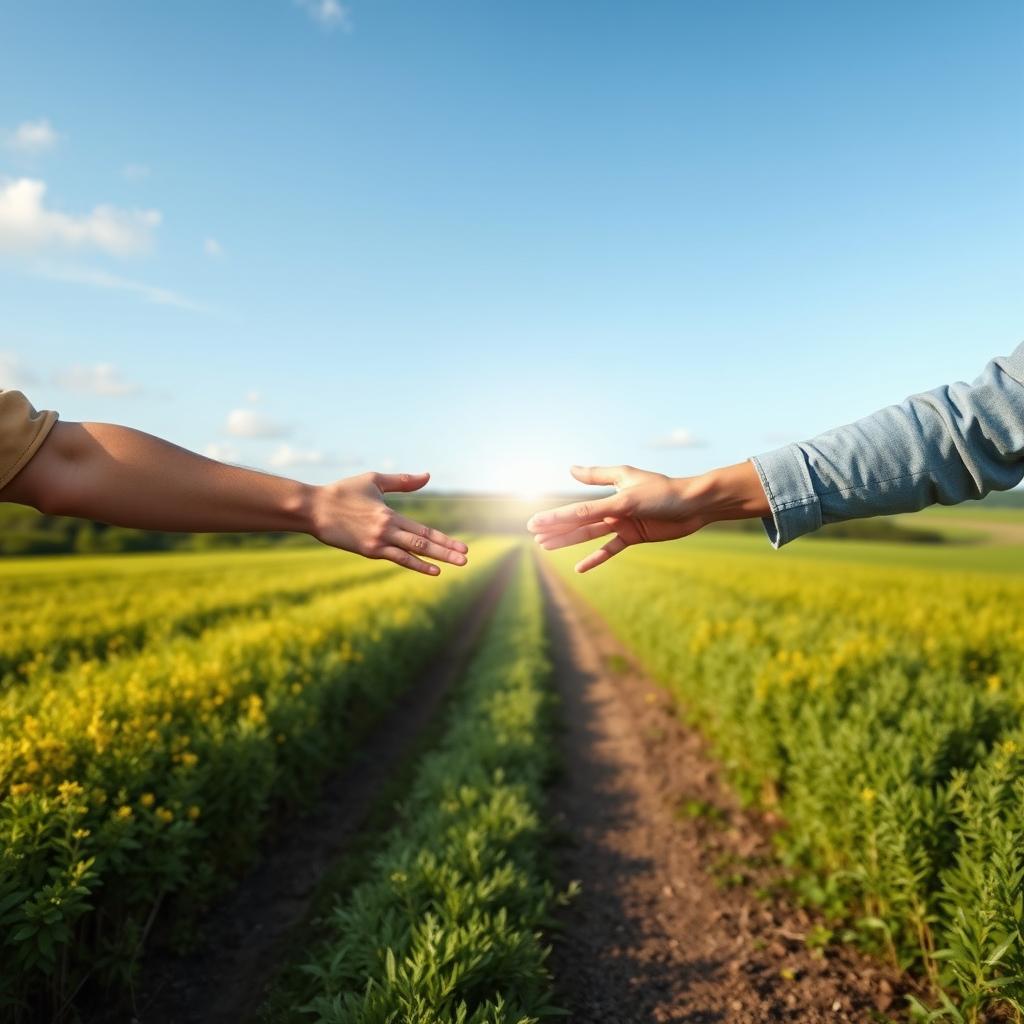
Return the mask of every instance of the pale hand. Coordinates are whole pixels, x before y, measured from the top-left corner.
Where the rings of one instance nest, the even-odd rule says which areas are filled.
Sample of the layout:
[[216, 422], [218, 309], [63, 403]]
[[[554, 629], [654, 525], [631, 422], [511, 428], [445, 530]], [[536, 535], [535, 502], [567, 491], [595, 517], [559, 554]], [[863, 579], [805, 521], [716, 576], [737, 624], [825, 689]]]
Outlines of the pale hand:
[[582, 573], [602, 564], [631, 545], [687, 537], [711, 522], [727, 519], [750, 518], [769, 514], [767, 501], [754, 467], [749, 462], [728, 467], [695, 477], [676, 478], [627, 466], [607, 467], [572, 467], [572, 475], [582, 483], [615, 487], [617, 493], [611, 496], [572, 504], [538, 513], [526, 525], [542, 548], [552, 550], [614, 534], [613, 538], [577, 563], [576, 571]]
[[460, 566], [466, 564], [468, 548], [464, 543], [401, 515], [385, 503], [382, 494], [390, 492], [410, 492], [421, 488], [429, 481], [429, 474], [383, 474], [371, 472], [348, 478], [315, 489], [312, 512], [314, 536], [325, 544], [375, 559], [387, 559], [406, 568], [436, 577], [441, 570], [436, 566], [421, 559], [428, 558]]

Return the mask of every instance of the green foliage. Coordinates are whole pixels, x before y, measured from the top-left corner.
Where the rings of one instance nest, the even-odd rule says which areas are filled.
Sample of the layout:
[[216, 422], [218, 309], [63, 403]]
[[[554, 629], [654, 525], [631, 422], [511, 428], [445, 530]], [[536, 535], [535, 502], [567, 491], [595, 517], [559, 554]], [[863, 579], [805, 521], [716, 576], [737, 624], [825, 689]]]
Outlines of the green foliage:
[[310, 980], [306, 1004], [296, 1011], [268, 1011], [267, 1019], [313, 1020], [333, 1024], [524, 1024], [559, 1012], [551, 1006], [545, 949], [539, 934], [558, 898], [544, 879], [544, 781], [551, 767], [550, 698], [539, 589], [532, 561], [524, 559], [517, 582], [507, 593], [451, 709], [448, 728], [437, 749], [424, 758], [395, 828], [387, 836], [367, 878], [342, 900], [328, 920], [328, 938], [303, 967]]
[[[344, 753], [444, 639], [447, 624], [472, 600], [507, 545], [477, 545], [473, 570], [430, 580], [323, 552], [319, 557], [335, 576], [305, 575], [306, 600], [286, 588], [298, 569], [309, 568], [308, 554], [235, 557], [237, 573], [218, 555], [214, 565], [234, 586], [215, 588], [206, 631], [160, 631], [105, 649], [100, 657], [75, 656], [0, 693], [0, 1013], [14, 1020], [48, 1018], [68, 1002], [83, 981], [113, 992], [126, 985], [156, 912], [176, 921], [191, 916], [218, 884], [250, 859], [273, 806], [293, 807], [309, 800], [325, 767]], [[120, 585], [136, 599], [104, 609], [111, 621], [174, 606], [175, 566], [187, 573], [195, 568], [195, 557], [161, 556], [162, 576], [145, 576], [131, 560], [105, 564], [111, 591]], [[60, 575], [41, 570], [7, 578], [25, 600], [18, 615], [33, 616], [40, 585], [60, 586]], [[262, 593], [268, 613], [257, 598], [242, 613], [217, 615], [216, 599], [245, 607], [247, 585]], [[247, 558], [264, 570], [248, 576]]]
[[993, 1008], [1019, 1015], [1024, 1007], [1024, 660], [1024, 586], [1014, 575], [984, 575], [816, 557], [805, 549], [796, 558], [741, 556], [698, 545], [637, 550], [582, 578], [568, 572], [574, 552], [562, 559], [566, 573], [708, 735], [746, 798], [772, 807], [787, 824], [778, 837], [778, 853], [794, 870], [799, 891], [837, 921], [855, 925], [863, 943], [929, 979], [939, 1014], [973, 1023]]

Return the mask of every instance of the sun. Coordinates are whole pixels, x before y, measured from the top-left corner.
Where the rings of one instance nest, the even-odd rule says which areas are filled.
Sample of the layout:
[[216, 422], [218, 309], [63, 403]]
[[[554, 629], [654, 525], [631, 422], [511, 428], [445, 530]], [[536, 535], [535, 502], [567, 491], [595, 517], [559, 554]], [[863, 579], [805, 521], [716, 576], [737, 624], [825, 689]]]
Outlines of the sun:
[[501, 461], [500, 469], [500, 480], [495, 482], [494, 490], [506, 494], [518, 501], [526, 503], [540, 500], [553, 489], [554, 484], [552, 466], [547, 462], [536, 459], [515, 458]]

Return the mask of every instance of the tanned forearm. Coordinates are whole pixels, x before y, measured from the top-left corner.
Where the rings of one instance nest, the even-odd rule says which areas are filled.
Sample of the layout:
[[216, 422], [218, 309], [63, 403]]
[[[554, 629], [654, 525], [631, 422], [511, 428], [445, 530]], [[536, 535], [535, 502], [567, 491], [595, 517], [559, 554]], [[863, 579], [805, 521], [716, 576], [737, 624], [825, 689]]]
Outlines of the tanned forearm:
[[325, 544], [373, 558], [384, 558], [429, 576], [441, 571], [424, 557], [460, 566], [466, 564], [467, 545], [397, 513], [382, 500], [385, 492], [418, 490], [428, 482], [429, 474], [390, 474], [366, 473], [319, 487], [217, 462], [137, 430], [107, 424], [59, 422], [26, 467], [0, 491], [0, 500], [30, 505], [45, 513], [87, 518], [113, 525], [167, 531], [202, 532], [243, 532], [288, 531], [308, 533]]
[[110, 424], [59, 422], [34, 458], [5, 490], [4, 497], [33, 506], [49, 514], [83, 517], [114, 525], [156, 530], [196, 532], [250, 531], [312, 531], [312, 488], [302, 483], [216, 462], [140, 431]]

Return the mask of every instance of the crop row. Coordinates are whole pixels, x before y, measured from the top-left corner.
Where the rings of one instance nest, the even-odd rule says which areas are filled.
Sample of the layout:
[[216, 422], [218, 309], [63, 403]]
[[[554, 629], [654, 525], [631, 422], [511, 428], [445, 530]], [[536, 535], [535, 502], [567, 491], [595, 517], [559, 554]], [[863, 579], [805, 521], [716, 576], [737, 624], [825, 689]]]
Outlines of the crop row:
[[59, 1009], [86, 977], [111, 988], [126, 982], [150, 923], [160, 907], [185, 915], [206, 897], [218, 881], [250, 858], [273, 803], [292, 805], [309, 799], [325, 766], [345, 752], [368, 722], [387, 705], [444, 638], [444, 626], [479, 592], [507, 544], [477, 544], [473, 569], [432, 580], [388, 573], [377, 582], [284, 608], [276, 618], [227, 620], [198, 638], [181, 635], [115, 659], [84, 661], [52, 687], [40, 679], [2, 695], [0, 713], [0, 1010], [29, 1015]]
[[342, 559], [319, 550], [276, 554], [242, 560], [236, 555], [183, 555], [128, 559], [122, 572], [99, 571], [95, 559], [60, 559], [66, 573], [58, 583], [48, 574], [9, 578], [10, 567], [0, 566], [0, 583], [5, 589], [3, 619], [0, 623], [0, 688], [44, 676], [51, 686], [53, 672], [91, 660], [112, 657], [150, 645], [179, 633], [196, 634], [231, 616], [275, 615], [289, 604], [302, 603], [319, 594], [375, 580], [398, 569], [389, 563]]
[[327, 919], [325, 938], [302, 966], [307, 985], [266, 1013], [265, 1019], [278, 1022], [316, 1021], [320, 1024], [527, 1024], [552, 1013], [547, 951], [540, 933], [559, 897], [547, 879], [544, 861], [543, 784], [552, 767], [551, 700], [539, 587], [533, 559], [524, 559], [451, 706], [445, 734], [437, 748], [423, 759], [395, 826], [386, 836], [364, 879], [344, 896]]
[[709, 735], [742, 793], [773, 808], [787, 824], [779, 838], [782, 855], [795, 869], [802, 892], [839, 920], [854, 921], [865, 941], [929, 978], [942, 1013], [972, 1021], [988, 1006], [1024, 1008], [1024, 618], [1024, 585], [1011, 577], [892, 566], [859, 567], [822, 559], [728, 554], [695, 546], [636, 552], [576, 581], [581, 590], [646, 666], [675, 693], [687, 714]]

